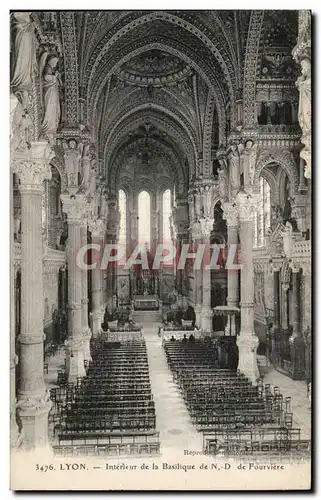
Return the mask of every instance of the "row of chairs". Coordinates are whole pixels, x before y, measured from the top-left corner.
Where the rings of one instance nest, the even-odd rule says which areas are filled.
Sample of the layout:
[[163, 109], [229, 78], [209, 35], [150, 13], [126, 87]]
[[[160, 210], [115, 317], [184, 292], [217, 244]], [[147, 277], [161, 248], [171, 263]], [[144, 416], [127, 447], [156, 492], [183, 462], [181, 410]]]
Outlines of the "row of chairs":
[[269, 384], [264, 384], [262, 379], [257, 386], [253, 387], [246, 377], [233, 368], [229, 369], [218, 368], [211, 344], [198, 338], [193, 345], [188, 347], [181, 342], [173, 342], [167, 341], [163, 343], [169, 366], [187, 407], [193, 424], [204, 434], [203, 448], [206, 454], [220, 454], [226, 456], [247, 455], [264, 454], [294, 454], [296, 450], [303, 453], [308, 449], [307, 442], [300, 440], [300, 429], [293, 429], [293, 415], [291, 411], [291, 398], [284, 398], [278, 387], [273, 387]]
[[[142, 337], [133, 342], [108, 342], [101, 337], [91, 341], [91, 349], [92, 361], [88, 367], [86, 376], [73, 387], [66, 387], [65, 393], [56, 391], [52, 395], [56, 402], [54, 406], [59, 406], [58, 416], [54, 420], [54, 434], [58, 442], [55, 453], [63, 456], [67, 456], [80, 453], [87, 454], [117, 455], [139, 453], [154, 453], [159, 451], [159, 437], [155, 430], [156, 426], [155, 406], [150, 384], [147, 354], [145, 341]], [[129, 442], [123, 443], [115, 443], [107, 440], [116, 435], [129, 436]], [[143, 439], [139, 442], [132, 437], [137, 433], [141, 436], [152, 434], [154, 438], [153, 442], [147, 442]], [[60, 407], [60, 399], [67, 395], [68, 388], [69, 400], [65, 399], [65, 404]], [[100, 440], [93, 443], [87, 441], [92, 438]]]

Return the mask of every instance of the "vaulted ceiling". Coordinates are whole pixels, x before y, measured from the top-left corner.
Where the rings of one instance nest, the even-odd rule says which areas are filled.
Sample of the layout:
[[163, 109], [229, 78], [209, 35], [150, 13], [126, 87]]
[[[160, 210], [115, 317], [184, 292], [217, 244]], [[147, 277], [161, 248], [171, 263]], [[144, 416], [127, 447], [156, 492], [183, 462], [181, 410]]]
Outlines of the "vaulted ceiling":
[[[244, 86], [251, 86], [264, 70], [262, 65], [270, 56], [269, 48], [284, 41], [283, 62], [287, 51], [293, 47], [293, 34], [287, 27], [295, 13], [267, 16], [260, 11], [77, 11], [54, 13], [37, 13], [39, 19], [47, 31], [60, 30], [64, 58], [65, 96], [65, 125], [79, 121], [91, 131], [108, 185], [114, 190], [121, 178], [129, 179], [130, 164], [136, 177], [149, 170], [152, 183], [158, 175], [173, 180], [183, 192], [189, 179], [197, 174], [200, 161], [210, 174], [214, 157], [213, 151], [225, 146], [227, 134], [235, 124], [234, 104], [244, 95]], [[248, 74], [244, 69], [245, 63], [249, 67]], [[253, 112], [248, 106], [247, 113]]]

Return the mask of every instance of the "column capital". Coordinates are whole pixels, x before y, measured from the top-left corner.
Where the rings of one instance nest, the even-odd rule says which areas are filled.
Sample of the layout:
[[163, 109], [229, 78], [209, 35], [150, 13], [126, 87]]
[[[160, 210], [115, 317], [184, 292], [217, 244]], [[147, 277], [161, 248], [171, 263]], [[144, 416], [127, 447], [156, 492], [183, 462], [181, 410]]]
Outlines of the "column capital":
[[238, 208], [236, 204], [237, 203], [226, 202], [222, 204], [223, 212], [223, 219], [225, 219], [227, 224], [227, 226], [233, 227], [237, 227], [238, 225]]
[[299, 272], [301, 268], [300, 262], [296, 260], [290, 260], [289, 262], [289, 266], [291, 269], [293, 273], [299, 273]]
[[91, 232], [93, 236], [99, 237], [103, 237], [106, 231], [106, 227], [104, 222], [103, 219], [99, 218], [97, 219], [90, 219], [88, 222], [89, 229]]
[[14, 172], [16, 173], [20, 181], [19, 190], [38, 190], [42, 191], [43, 187], [43, 180], [51, 180], [51, 173], [50, 162], [54, 155], [54, 153], [47, 141], [34, 141], [29, 148], [22, 151], [17, 151], [12, 163]]
[[236, 197], [236, 205], [238, 212], [240, 221], [248, 222], [253, 220], [253, 214], [257, 211], [260, 198], [260, 194], [248, 194], [241, 190]]
[[63, 211], [67, 214], [68, 222], [72, 222], [77, 223], [83, 225], [87, 224], [89, 215], [90, 207], [89, 203], [84, 195], [66, 195], [62, 194], [61, 197]]
[[205, 217], [201, 218], [197, 221], [192, 222], [191, 226], [190, 227], [190, 231], [193, 240], [201, 239], [206, 238], [210, 238], [210, 234], [213, 228], [214, 220], [214, 218], [203, 218]]
[[271, 270], [274, 272], [278, 272], [280, 271], [282, 267], [283, 261], [282, 259], [276, 259], [272, 258], [270, 263], [271, 265]]

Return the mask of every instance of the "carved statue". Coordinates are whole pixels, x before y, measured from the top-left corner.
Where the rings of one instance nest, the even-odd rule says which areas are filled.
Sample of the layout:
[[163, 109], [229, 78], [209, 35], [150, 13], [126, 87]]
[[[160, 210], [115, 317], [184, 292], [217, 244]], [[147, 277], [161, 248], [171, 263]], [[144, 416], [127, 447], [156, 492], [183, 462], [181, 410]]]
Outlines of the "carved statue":
[[287, 257], [291, 257], [292, 253], [292, 226], [290, 222], [286, 222], [285, 229], [283, 236], [283, 246], [284, 252]]
[[306, 146], [310, 147], [311, 127], [311, 63], [309, 59], [305, 58], [301, 60], [301, 75], [296, 82], [296, 85], [299, 91], [299, 101], [298, 118], [300, 126], [302, 130], [302, 141]]
[[92, 197], [96, 191], [96, 186], [97, 174], [95, 166], [92, 166], [91, 169], [90, 179], [89, 188], [89, 193]]
[[28, 94], [31, 89], [33, 76], [37, 69], [34, 26], [29, 12], [16, 12], [12, 14], [15, 21], [15, 28], [16, 34], [14, 44], [14, 69], [11, 84], [12, 91], [16, 93], [21, 92], [22, 98], [22, 105], [25, 110], [27, 108], [28, 98]]
[[33, 124], [30, 116], [26, 110], [25, 111], [15, 95], [11, 93], [10, 100], [10, 142], [12, 146], [13, 150], [22, 150], [30, 146], [31, 136], [31, 131]]
[[82, 179], [81, 186], [86, 190], [89, 184], [91, 173], [91, 166], [90, 157], [88, 153], [89, 147], [89, 145], [85, 145], [83, 149], [82, 171]]
[[100, 207], [100, 214], [103, 218], [107, 219], [108, 213], [108, 204], [107, 202], [105, 190], [102, 190], [101, 194]]
[[68, 181], [68, 185], [74, 186], [78, 185], [78, 176], [81, 157], [82, 148], [81, 144], [77, 145], [76, 141], [74, 139], [70, 139], [68, 143], [63, 142], [63, 147], [65, 151], [64, 155], [67, 175]]
[[195, 211], [194, 200], [194, 196], [192, 193], [189, 197], [189, 216], [190, 222], [194, 221], [195, 217]]
[[61, 78], [59, 73], [56, 68], [58, 63], [58, 56], [54, 55], [47, 56], [49, 52], [45, 51], [40, 58], [40, 72], [43, 96], [44, 114], [42, 123], [41, 132], [48, 139], [51, 144], [54, 142], [55, 135], [57, 131], [61, 115], [59, 91], [59, 86], [62, 86]]
[[244, 182], [244, 186], [252, 186], [254, 181], [255, 168], [256, 152], [252, 145], [254, 145], [252, 140], [247, 140], [245, 146], [243, 150], [241, 162], [241, 172], [243, 175]]
[[203, 209], [203, 216], [207, 218], [211, 216], [211, 200], [212, 198], [211, 193], [211, 189], [209, 185], [205, 185], [202, 191], [202, 195], [203, 201], [202, 199]]
[[240, 155], [238, 146], [232, 144], [230, 149], [229, 160], [229, 166], [230, 182], [232, 191], [237, 191], [240, 187]]

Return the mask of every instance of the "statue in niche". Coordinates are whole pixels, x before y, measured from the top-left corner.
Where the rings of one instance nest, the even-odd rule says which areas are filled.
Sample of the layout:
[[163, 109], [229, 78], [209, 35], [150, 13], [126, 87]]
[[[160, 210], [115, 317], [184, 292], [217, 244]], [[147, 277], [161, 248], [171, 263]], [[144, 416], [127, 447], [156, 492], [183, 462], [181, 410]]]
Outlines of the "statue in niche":
[[254, 144], [252, 140], [247, 140], [244, 148], [242, 153], [241, 170], [241, 177], [243, 174], [243, 183], [241, 180], [241, 185], [248, 186], [252, 186], [254, 181], [255, 165], [256, 155], [256, 151], [254, 147], [253, 148]]
[[91, 163], [89, 153], [89, 144], [85, 144], [83, 148], [82, 163], [82, 175], [81, 186], [82, 190], [86, 190], [88, 187], [90, 179], [91, 173]]
[[96, 169], [94, 165], [92, 165], [91, 168], [90, 180], [89, 187], [89, 193], [92, 197], [96, 191], [96, 179], [97, 181], [96, 174], [97, 174]]
[[82, 149], [82, 144], [77, 145], [77, 143], [74, 139], [70, 139], [68, 142], [64, 141], [63, 146], [65, 153], [64, 155], [67, 174], [68, 181], [68, 185], [73, 186], [78, 186], [78, 176], [81, 157]]
[[59, 91], [59, 88], [62, 84], [60, 74], [57, 69], [59, 59], [57, 55], [48, 55], [48, 51], [46, 48], [40, 59], [41, 94], [42, 94], [44, 110], [44, 115], [41, 128], [41, 133], [49, 140], [50, 144], [54, 143], [55, 136], [59, 125], [61, 115]]
[[22, 106], [17, 98], [14, 94], [11, 94], [10, 99], [10, 142], [13, 149], [18, 151], [23, 150], [26, 148], [30, 148], [31, 135], [33, 124], [30, 116], [26, 110]]
[[227, 191], [227, 180], [228, 182], [227, 175], [227, 162], [225, 158], [220, 158], [219, 161], [221, 166], [217, 171], [218, 174], [219, 188], [220, 195], [222, 199], [223, 200], [227, 199], [228, 194]]
[[311, 127], [311, 61], [307, 58], [301, 59], [301, 76], [297, 79], [296, 84], [299, 91], [299, 100], [298, 119], [300, 126], [302, 130], [302, 141], [306, 146], [310, 147]]
[[292, 225], [288, 220], [285, 225], [285, 229], [283, 235], [283, 248], [284, 252], [287, 257], [291, 257], [292, 253], [292, 234], [293, 230]]
[[211, 189], [209, 185], [205, 185], [202, 191], [203, 214], [203, 215], [205, 218], [209, 218], [211, 215]]
[[11, 82], [12, 91], [17, 94], [21, 92], [22, 104], [23, 110], [28, 108], [28, 95], [31, 89], [32, 85], [33, 76], [37, 70], [37, 64], [36, 55], [34, 25], [29, 12], [16, 12], [12, 14], [15, 23], [14, 26], [16, 34], [14, 42], [14, 46], [13, 50], [14, 54], [14, 63], [13, 74]]
[[235, 191], [239, 190], [240, 186], [240, 153], [238, 145], [232, 144], [230, 149], [229, 162], [229, 167], [230, 181], [232, 192]]

